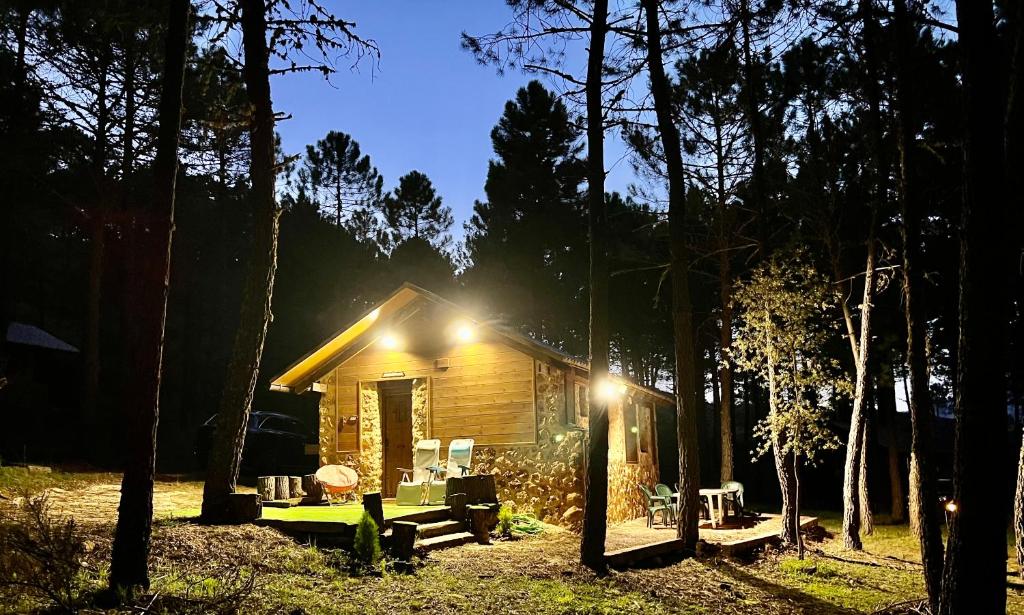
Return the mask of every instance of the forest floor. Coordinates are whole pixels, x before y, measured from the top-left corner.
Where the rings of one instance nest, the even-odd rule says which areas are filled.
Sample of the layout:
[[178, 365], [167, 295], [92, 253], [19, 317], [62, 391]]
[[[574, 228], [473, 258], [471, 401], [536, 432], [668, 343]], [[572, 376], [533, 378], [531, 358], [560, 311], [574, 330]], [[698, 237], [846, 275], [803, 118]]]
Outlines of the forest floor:
[[[685, 560], [660, 567], [614, 572], [600, 578], [578, 565], [579, 536], [548, 525], [541, 534], [513, 540], [500, 540], [489, 546], [469, 545], [428, 554], [412, 574], [400, 574], [385, 567], [370, 574], [354, 572], [347, 554], [338, 550], [299, 543], [273, 529], [254, 526], [204, 526], [174, 515], [173, 511], [198, 507], [201, 483], [157, 481], [154, 507], [158, 518], [152, 538], [152, 589], [125, 612], [436, 613], [496, 612], [541, 614], [654, 613], [871, 613], [924, 595], [915, 543], [906, 526], [880, 525], [865, 540], [864, 552], [847, 552], [834, 536], [839, 522], [836, 513], [816, 512], [825, 531], [812, 532], [805, 561], [797, 560], [794, 553], [769, 549], [742, 560], [712, 556]], [[0, 527], [8, 527], [26, 507], [25, 495], [47, 493], [51, 515], [73, 518], [83, 551], [75, 558], [81, 568], [71, 583], [72, 601], [82, 598], [86, 606], [80, 612], [103, 612], [89, 605], [89, 596], [105, 585], [117, 502], [118, 476], [109, 474], [38, 474], [15, 468], [0, 468]], [[0, 614], [40, 611], [53, 603], [25, 588], [0, 587]], [[1024, 614], [1024, 586], [1008, 575], [1008, 612]]]

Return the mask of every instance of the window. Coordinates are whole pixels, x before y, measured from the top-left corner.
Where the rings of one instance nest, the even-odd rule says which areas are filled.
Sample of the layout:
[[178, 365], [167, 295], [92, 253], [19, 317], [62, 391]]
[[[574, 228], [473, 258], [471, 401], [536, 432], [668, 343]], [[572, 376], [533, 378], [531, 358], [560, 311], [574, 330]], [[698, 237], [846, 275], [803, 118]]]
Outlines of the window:
[[639, 458], [640, 428], [638, 422], [638, 415], [636, 403], [630, 400], [623, 400], [622, 405], [623, 411], [626, 463], [639, 463]]
[[574, 399], [575, 397], [573, 424], [584, 429], [588, 427], [589, 411], [588, 385], [577, 381], [574, 385]]
[[653, 408], [648, 404], [642, 404], [640, 408], [639, 418], [640, 438], [639, 444], [641, 453], [651, 453], [652, 427], [652, 416]]

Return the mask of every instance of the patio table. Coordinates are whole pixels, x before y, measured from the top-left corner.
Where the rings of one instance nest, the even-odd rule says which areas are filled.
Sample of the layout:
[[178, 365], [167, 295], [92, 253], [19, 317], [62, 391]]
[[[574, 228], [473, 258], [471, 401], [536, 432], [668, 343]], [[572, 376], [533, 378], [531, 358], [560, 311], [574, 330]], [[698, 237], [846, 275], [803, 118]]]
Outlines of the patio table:
[[[717, 528], [719, 525], [724, 523], [725, 513], [725, 496], [738, 493], [738, 489], [704, 488], [699, 489], [699, 496], [708, 499], [709, 507], [709, 513], [713, 528]], [[677, 492], [672, 494], [673, 499], [678, 501], [679, 494]]]

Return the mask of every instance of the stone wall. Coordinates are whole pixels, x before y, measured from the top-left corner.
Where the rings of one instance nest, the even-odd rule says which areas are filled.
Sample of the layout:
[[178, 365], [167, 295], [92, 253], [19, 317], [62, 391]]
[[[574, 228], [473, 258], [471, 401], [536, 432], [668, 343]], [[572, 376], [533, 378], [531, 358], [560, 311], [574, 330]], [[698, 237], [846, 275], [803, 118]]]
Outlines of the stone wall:
[[517, 511], [533, 513], [540, 520], [578, 529], [582, 519], [583, 495], [583, 458], [586, 433], [575, 429], [566, 429], [564, 421], [564, 378], [561, 372], [551, 367], [548, 373], [536, 373], [537, 426], [538, 430], [537, 444], [533, 446], [499, 447], [478, 447], [474, 454], [475, 463], [474, 472], [495, 474], [500, 501], [510, 503]]
[[359, 493], [381, 491], [381, 479], [383, 471], [383, 448], [381, 418], [378, 387], [376, 382], [360, 382], [358, 391], [359, 399], [360, 442], [361, 449], [358, 458], [357, 471], [360, 477], [359, 488]]
[[632, 390], [628, 396], [614, 403], [609, 409], [609, 465], [608, 488], [608, 523], [616, 523], [643, 516], [645, 512], [646, 500], [637, 486], [641, 483], [652, 488], [658, 481], [658, 472], [656, 460], [651, 452], [638, 452], [639, 463], [626, 463], [625, 443], [626, 428], [624, 420], [623, 404], [629, 403]]
[[[426, 378], [417, 378], [412, 381], [412, 430], [413, 436], [412, 441], [414, 446], [417, 441], [427, 438], [430, 428], [429, 407], [430, 409], [429, 396], [429, 380]], [[446, 452], [442, 451], [442, 457], [445, 457]]]
[[[477, 446], [474, 452], [474, 473], [494, 473], [501, 502], [508, 502], [518, 511], [531, 513], [541, 520], [579, 530], [582, 520], [584, 455], [588, 432], [566, 425], [564, 374], [555, 367], [549, 365], [543, 373], [536, 373], [537, 444], [528, 446]], [[319, 380], [327, 387], [320, 399], [320, 464], [342, 464], [355, 468], [360, 476], [359, 493], [380, 490], [383, 458], [378, 388], [375, 382], [362, 382], [358, 389], [361, 452], [336, 452], [336, 376], [332, 373]], [[617, 402], [609, 411], [609, 478], [608, 521], [612, 523], [643, 516], [645, 503], [636, 483], [652, 485], [658, 481], [656, 460], [653, 452], [639, 453], [641, 463], [629, 464], [625, 463], [623, 412]], [[430, 425], [430, 391], [428, 378], [416, 378], [412, 382], [413, 442], [428, 436]]]

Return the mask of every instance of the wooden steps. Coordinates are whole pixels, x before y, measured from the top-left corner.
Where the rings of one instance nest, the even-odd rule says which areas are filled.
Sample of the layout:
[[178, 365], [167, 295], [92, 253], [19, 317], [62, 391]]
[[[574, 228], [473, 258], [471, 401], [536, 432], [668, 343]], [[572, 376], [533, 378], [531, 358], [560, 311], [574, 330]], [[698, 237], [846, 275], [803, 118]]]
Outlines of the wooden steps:
[[465, 523], [460, 521], [449, 519], [442, 521], [418, 524], [417, 531], [418, 538], [422, 540], [444, 535], [460, 533], [468, 531]]
[[458, 546], [474, 541], [474, 537], [472, 533], [464, 531], [460, 532], [440, 535], [416, 541], [416, 547], [423, 550], [430, 551]]

